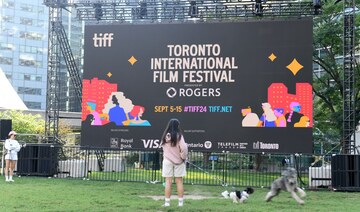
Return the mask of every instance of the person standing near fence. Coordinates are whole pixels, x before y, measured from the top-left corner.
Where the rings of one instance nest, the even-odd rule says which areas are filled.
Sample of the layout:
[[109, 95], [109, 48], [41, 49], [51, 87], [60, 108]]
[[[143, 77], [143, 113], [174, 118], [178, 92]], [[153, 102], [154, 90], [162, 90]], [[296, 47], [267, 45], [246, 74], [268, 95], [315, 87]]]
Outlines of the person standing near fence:
[[10, 138], [6, 139], [4, 147], [5, 149], [5, 154], [4, 152], [6, 164], [5, 167], [5, 181], [8, 182], [14, 182], [13, 177], [13, 173], [18, 159], [18, 155], [17, 154], [20, 150], [21, 146], [16, 139], [17, 133], [14, 131], [10, 131], [8, 135], [9, 137]]
[[165, 202], [164, 207], [170, 206], [171, 187], [172, 185], [173, 177], [175, 177], [176, 186], [179, 200], [178, 201], [178, 206], [183, 206], [184, 203], [183, 194], [184, 196], [183, 178], [186, 174], [186, 166], [185, 162], [187, 158], [188, 152], [188, 148], [185, 142], [184, 138], [183, 133], [180, 127], [180, 123], [178, 119], [171, 119], [168, 124], [163, 134], [161, 141], [161, 145], [163, 149], [163, 158], [162, 175], [165, 179]]

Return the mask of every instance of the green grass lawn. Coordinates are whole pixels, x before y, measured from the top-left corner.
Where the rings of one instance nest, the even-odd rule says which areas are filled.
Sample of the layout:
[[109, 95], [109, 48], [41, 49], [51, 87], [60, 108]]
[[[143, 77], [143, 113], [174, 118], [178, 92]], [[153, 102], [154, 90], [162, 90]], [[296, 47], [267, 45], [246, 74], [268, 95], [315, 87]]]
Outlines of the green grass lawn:
[[[5, 182], [3, 177], [0, 177], [0, 211], [328, 211], [359, 211], [360, 202], [360, 193], [354, 192], [333, 192], [325, 190], [321, 191], [306, 191], [307, 195], [304, 199], [306, 205], [299, 205], [290, 196], [290, 194], [283, 192], [271, 202], [265, 202], [264, 198], [269, 189], [263, 188], [255, 188], [255, 192], [245, 204], [233, 204], [230, 199], [225, 199], [220, 196], [220, 193], [225, 190], [231, 191], [231, 187], [211, 186], [185, 185], [185, 205], [181, 208], [177, 207], [177, 200], [173, 199], [169, 208], [162, 208], [163, 200], [154, 200], [149, 196], [162, 196], [164, 188], [161, 183], [157, 184], [128, 182], [110, 182], [87, 180], [78, 180], [30, 177], [15, 178], [15, 183], [9, 183]], [[212, 198], [200, 200], [186, 199], [186, 195], [198, 195]], [[176, 192], [174, 185], [173, 193], [175, 196]]]

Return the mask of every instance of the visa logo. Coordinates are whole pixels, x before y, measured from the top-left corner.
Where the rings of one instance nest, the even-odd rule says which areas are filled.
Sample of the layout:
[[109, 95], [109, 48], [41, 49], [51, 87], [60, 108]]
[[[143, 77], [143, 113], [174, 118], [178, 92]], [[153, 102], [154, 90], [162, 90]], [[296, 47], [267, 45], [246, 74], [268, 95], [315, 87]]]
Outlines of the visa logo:
[[143, 142], [144, 148], [160, 148], [160, 140], [158, 139], [141, 139]]

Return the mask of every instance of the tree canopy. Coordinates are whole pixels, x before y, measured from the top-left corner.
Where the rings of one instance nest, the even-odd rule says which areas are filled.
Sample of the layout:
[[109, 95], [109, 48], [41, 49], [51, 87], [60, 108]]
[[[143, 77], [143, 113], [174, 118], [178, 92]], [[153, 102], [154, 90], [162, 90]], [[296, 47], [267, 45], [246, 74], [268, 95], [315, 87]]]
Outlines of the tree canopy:
[[[324, 3], [322, 9], [324, 14], [314, 17], [313, 42], [314, 51], [313, 54], [313, 61], [315, 70], [313, 76], [314, 108], [314, 134], [315, 141], [326, 143], [339, 143], [342, 137], [343, 125], [343, 75], [344, 71], [343, 64], [343, 34], [344, 30], [343, 17], [343, 2], [335, 4], [336, 0], [329, 0]], [[359, 10], [357, 8], [355, 19], [355, 44], [356, 52], [359, 52], [360, 19]], [[356, 114], [356, 123], [358, 123], [360, 118], [359, 114], [360, 110], [359, 97], [359, 81], [357, 80], [354, 86], [355, 90]], [[359, 79], [360, 74], [359, 59], [359, 55], [357, 55], [357, 59], [354, 65], [354, 70], [355, 78]], [[360, 0], [356, 0], [356, 5], [360, 5]]]
[[[16, 131], [17, 133], [21, 135], [19, 138], [20, 141], [33, 142], [42, 142], [46, 140], [44, 136], [45, 132], [45, 120], [39, 114], [35, 114], [35, 115], [21, 111], [13, 110], [8, 110], [0, 113], [0, 119], [8, 119], [12, 120], [12, 129]], [[68, 134], [72, 132], [71, 127], [66, 123], [60, 120], [59, 125], [59, 138], [61, 139]]]

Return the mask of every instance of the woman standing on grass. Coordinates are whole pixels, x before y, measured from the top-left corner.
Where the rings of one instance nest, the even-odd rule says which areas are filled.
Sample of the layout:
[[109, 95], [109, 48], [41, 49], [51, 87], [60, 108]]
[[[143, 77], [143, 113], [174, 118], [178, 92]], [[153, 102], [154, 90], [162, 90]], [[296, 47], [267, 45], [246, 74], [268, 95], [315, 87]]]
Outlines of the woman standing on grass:
[[5, 142], [5, 153], [6, 151], [5, 158], [6, 162], [5, 169], [5, 181], [8, 182], [14, 182], [13, 177], [13, 172], [15, 168], [18, 157], [17, 153], [19, 152], [21, 147], [17, 140], [15, 140], [17, 135], [18, 134], [14, 131], [10, 131], [8, 135], [9, 137]]
[[162, 175], [165, 179], [165, 202], [164, 207], [170, 206], [170, 199], [172, 182], [174, 176], [176, 183], [179, 201], [177, 206], [183, 206], [184, 201], [183, 200], [184, 189], [183, 186], [183, 177], [186, 176], [186, 167], [185, 160], [187, 159], [188, 149], [187, 145], [185, 142], [182, 131], [180, 127], [180, 123], [178, 119], [171, 119], [168, 124], [163, 134], [161, 141], [161, 145], [163, 149], [163, 158]]

